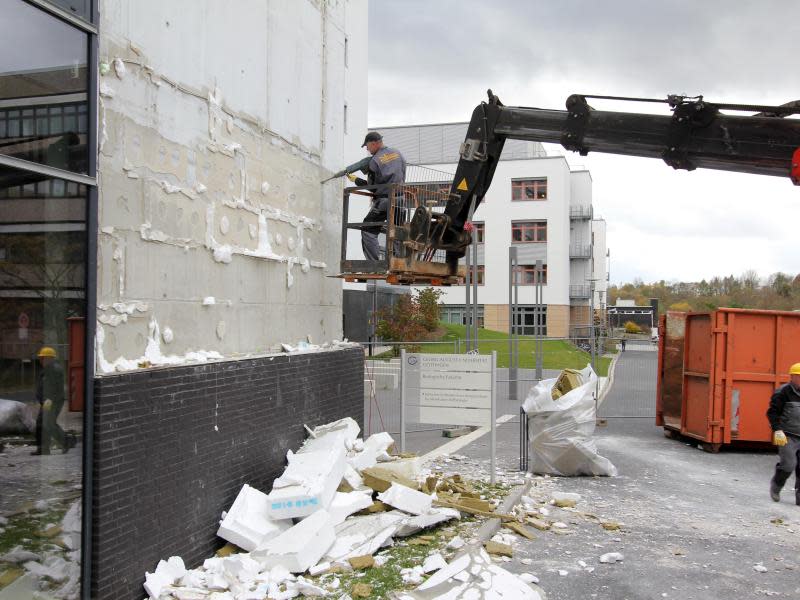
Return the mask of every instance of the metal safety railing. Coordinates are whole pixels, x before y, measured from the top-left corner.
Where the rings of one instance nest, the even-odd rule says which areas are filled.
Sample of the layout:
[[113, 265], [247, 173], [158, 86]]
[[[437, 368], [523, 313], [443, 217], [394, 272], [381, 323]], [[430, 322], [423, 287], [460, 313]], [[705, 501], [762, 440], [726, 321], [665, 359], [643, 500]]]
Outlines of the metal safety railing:
[[[447, 206], [452, 179], [452, 174], [416, 165], [408, 165], [406, 173], [408, 183], [371, 186], [346, 187], [343, 191], [343, 219], [342, 224], [341, 275], [345, 280], [364, 281], [372, 279], [385, 279], [393, 283], [458, 283], [460, 274], [447, 263], [446, 252], [439, 250], [432, 250], [428, 242], [438, 215], [442, 214]], [[378, 258], [374, 260], [364, 256], [360, 244], [356, 243], [353, 234], [365, 231], [383, 238]], [[381, 211], [385, 209], [386, 221], [366, 221], [376, 212], [369, 213], [361, 220], [351, 220], [350, 215], [362, 215], [367, 202], [372, 206], [381, 205]]]

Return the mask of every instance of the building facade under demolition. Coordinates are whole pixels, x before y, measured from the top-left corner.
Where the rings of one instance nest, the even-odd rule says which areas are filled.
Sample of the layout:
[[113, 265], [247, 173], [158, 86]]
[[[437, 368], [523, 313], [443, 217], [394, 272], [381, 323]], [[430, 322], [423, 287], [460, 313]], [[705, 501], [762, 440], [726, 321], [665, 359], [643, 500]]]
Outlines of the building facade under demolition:
[[[535, 290], [535, 261], [542, 261], [544, 320], [545, 335], [557, 338], [588, 336], [592, 298], [597, 311], [602, 311], [607, 299], [608, 269], [605, 221], [595, 215], [592, 200], [592, 179], [588, 170], [571, 169], [564, 156], [547, 154], [540, 143], [508, 139], [505, 145], [490, 188], [475, 214], [478, 246], [478, 316], [480, 325], [490, 330], [509, 331], [509, 268], [508, 247], [515, 246], [518, 254], [519, 334], [534, 334]], [[459, 146], [466, 136], [467, 123], [443, 124], [379, 128], [387, 145], [400, 149], [408, 162], [427, 166], [442, 172], [443, 182], [449, 184], [457, 166]], [[465, 323], [465, 291], [463, 285], [444, 288], [442, 317], [446, 322]]]
[[[163, 555], [174, 553], [200, 560], [214, 550], [218, 506], [227, 505], [244, 482], [265, 488], [284, 466], [283, 449], [298, 445], [304, 422], [313, 425], [357, 413], [363, 402], [363, 353], [332, 342], [342, 338], [341, 283], [329, 277], [338, 271], [340, 228], [340, 184], [319, 185], [331, 171], [362, 157], [361, 141], [366, 128], [367, 0], [248, 0], [232, 3], [209, 0], [1, 0], [0, 9], [0, 361], [0, 536], [0, 572], [12, 573], [0, 583], [0, 595], [40, 590], [54, 598], [141, 598], [142, 574]], [[59, 526], [57, 551], [38, 533]], [[38, 554], [38, 567], [13, 561], [25, 552]], [[279, 354], [283, 344], [314, 352]]]

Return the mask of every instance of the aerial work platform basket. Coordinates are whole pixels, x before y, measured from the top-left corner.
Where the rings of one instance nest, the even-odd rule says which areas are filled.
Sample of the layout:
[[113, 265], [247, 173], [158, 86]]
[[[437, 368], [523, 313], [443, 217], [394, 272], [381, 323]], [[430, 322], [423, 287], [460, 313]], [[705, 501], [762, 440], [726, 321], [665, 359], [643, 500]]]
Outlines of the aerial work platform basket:
[[[352, 282], [383, 280], [391, 284], [450, 285], [463, 283], [465, 272], [464, 266], [448, 263], [445, 251], [432, 248], [437, 229], [436, 224], [440, 220], [448, 199], [452, 175], [416, 166], [409, 168], [417, 179], [424, 179], [410, 183], [370, 186], [345, 187], [343, 191], [342, 244], [339, 277]], [[365, 229], [380, 230], [379, 238], [380, 252], [378, 260], [369, 260], [364, 257], [361, 242], [361, 232]], [[385, 197], [387, 201], [387, 221], [365, 222], [365, 217], [375, 197]]]

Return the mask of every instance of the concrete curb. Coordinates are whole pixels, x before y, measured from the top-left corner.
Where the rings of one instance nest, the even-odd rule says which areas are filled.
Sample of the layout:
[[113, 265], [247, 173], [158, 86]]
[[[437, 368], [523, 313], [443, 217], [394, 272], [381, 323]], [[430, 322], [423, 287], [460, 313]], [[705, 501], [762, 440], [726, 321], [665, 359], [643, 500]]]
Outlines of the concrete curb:
[[[481, 546], [499, 531], [501, 527], [501, 518], [491, 518], [480, 526], [476, 534], [476, 538], [467, 546]], [[528, 479], [526, 483], [511, 491], [498, 508], [497, 511], [503, 513], [507, 513], [520, 502], [522, 497], [527, 494], [532, 486], [532, 480]]]
[[598, 409], [601, 406], [612, 387], [614, 383], [614, 378], [615, 368], [620, 355], [619, 351], [614, 357], [611, 364], [609, 365], [608, 376], [607, 382], [597, 401], [597, 405]]

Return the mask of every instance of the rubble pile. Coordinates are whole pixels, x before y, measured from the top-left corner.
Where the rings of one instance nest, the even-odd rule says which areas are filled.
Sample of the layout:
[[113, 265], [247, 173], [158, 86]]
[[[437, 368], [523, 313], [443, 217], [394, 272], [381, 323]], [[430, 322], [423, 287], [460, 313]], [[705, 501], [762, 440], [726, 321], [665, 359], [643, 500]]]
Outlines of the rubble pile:
[[[457, 474], [446, 476], [423, 469], [421, 458], [401, 457], [390, 454], [394, 441], [388, 433], [378, 433], [363, 440], [359, 438], [360, 428], [353, 419], [347, 418], [308, 431], [308, 438], [296, 452], [287, 452], [287, 466], [268, 494], [245, 484], [228, 511], [223, 512], [217, 534], [229, 544], [197, 569], [187, 569], [179, 556], [160, 561], [153, 573], [146, 573], [145, 590], [152, 600], [280, 600], [301, 596], [370, 597], [371, 586], [360, 583], [347, 590], [341, 589], [343, 575], [385, 564], [389, 557], [378, 552], [399, 540], [467, 514], [517, 520], [517, 515], [502, 515], [495, 512], [498, 502], [479, 492]], [[432, 550], [420, 565], [400, 571], [405, 585], [421, 585], [430, 574], [449, 568], [442, 554]], [[463, 538], [453, 534], [446, 548], [451, 552], [468, 552]], [[435, 537], [422, 535], [407, 542], [411, 545], [428, 545]], [[486, 560], [494, 579], [501, 576], [497, 566]], [[483, 561], [480, 554], [471, 560]]]

